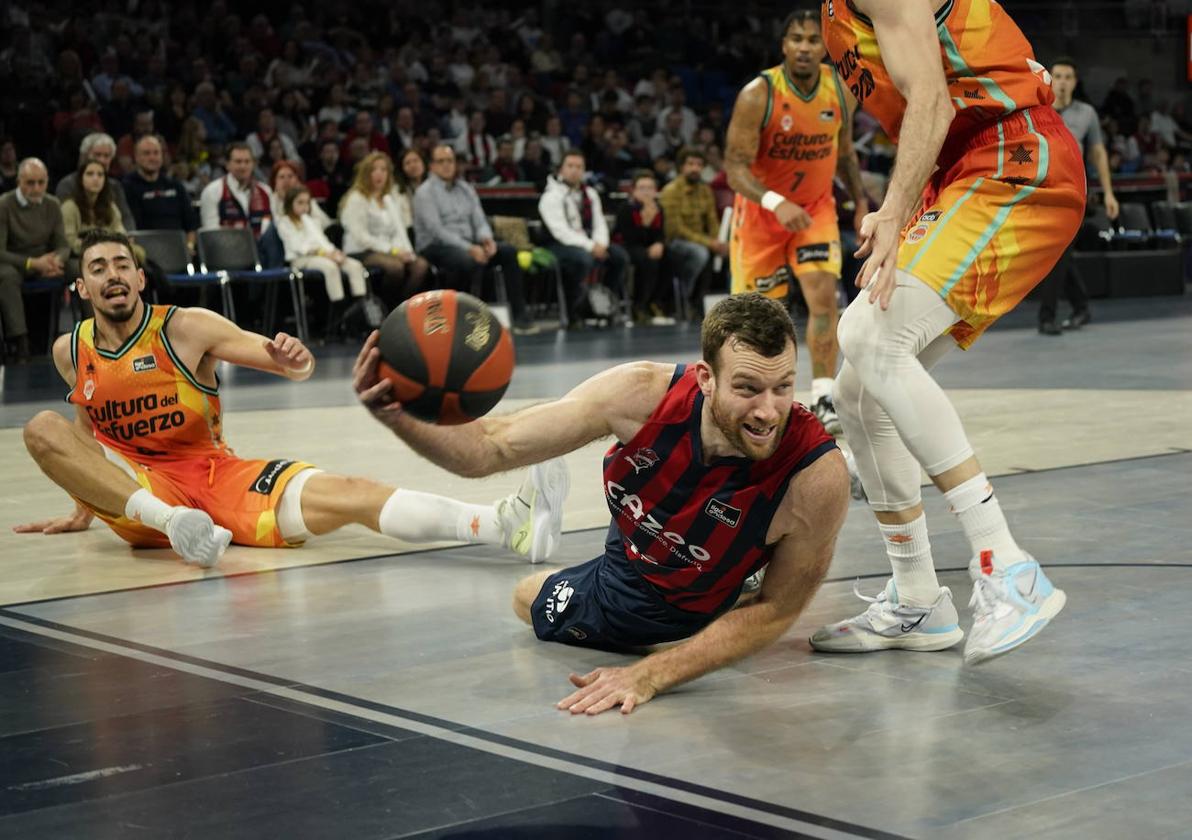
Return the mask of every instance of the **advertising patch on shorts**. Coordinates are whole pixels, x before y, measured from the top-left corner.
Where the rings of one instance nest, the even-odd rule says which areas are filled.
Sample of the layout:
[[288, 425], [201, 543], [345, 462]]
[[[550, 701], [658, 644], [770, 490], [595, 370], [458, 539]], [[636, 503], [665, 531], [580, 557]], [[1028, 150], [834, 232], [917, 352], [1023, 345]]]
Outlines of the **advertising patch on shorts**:
[[826, 262], [830, 260], [831, 256], [831, 244], [826, 242], [807, 245], [799, 247], [796, 252], [796, 260], [798, 264], [809, 263]]
[[263, 495], [270, 495], [278, 478], [287, 468], [296, 462], [292, 460], [274, 460], [267, 463], [251, 485], [250, 491]]

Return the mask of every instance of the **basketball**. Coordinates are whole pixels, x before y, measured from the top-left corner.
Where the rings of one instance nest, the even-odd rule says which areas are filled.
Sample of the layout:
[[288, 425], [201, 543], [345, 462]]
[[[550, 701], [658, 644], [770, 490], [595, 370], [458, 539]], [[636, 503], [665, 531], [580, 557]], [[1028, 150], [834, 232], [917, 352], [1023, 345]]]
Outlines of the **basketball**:
[[509, 334], [484, 303], [471, 295], [451, 290], [436, 290], [415, 295], [391, 312], [381, 326], [378, 346], [381, 358], [378, 367], [378, 373], [393, 383], [394, 397], [417, 419], [444, 425], [464, 424], [483, 416], [499, 402], [509, 384], [514, 364], [513, 344]]

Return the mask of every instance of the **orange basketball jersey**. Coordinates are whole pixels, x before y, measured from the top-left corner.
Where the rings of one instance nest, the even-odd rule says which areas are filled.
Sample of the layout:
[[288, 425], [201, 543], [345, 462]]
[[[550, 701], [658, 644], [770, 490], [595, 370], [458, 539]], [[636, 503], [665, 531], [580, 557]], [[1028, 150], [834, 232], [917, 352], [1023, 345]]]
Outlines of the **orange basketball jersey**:
[[[935, 15], [941, 58], [956, 115], [949, 129], [949, 138], [958, 137], [1011, 112], [1053, 103], [1049, 74], [1035, 59], [1032, 47], [1012, 19], [995, 0], [948, 0]], [[848, 0], [829, 0], [822, 6], [822, 30], [827, 50], [841, 79], [866, 111], [875, 117], [892, 140], [897, 141], [906, 104], [883, 64], [871, 21]]]
[[222, 439], [219, 388], [201, 385], [176, 355], [164, 330], [175, 312], [175, 307], [145, 305], [140, 325], [123, 346], [113, 352], [98, 348], [95, 343], [94, 318], [77, 323], [71, 339], [72, 360], [76, 373], [76, 383], [66, 400], [82, 408], [92, 421], [96, 439], [108, 447], [142, 464], [147, 459], [180, 459], [232, 454]]
[[819, 69], [819, 76], [811, 93], [805, 95], [788, 76], [783, 65], [764, 70], [760, 75], [767, 83], [768, 98], [757, 155], [750, 171], [770, 190], [799, 205], [809, 206], [831, 194], [837, 163], [839, 133], [845, 112], [844, 95], [832, 66], [824, 64]]

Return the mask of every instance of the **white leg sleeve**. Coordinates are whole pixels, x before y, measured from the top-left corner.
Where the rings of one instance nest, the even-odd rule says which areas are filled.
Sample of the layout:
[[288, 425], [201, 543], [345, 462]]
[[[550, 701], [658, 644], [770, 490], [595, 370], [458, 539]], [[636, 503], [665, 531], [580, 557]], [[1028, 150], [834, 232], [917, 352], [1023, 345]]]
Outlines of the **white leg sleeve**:
[[282, 539], [291, 544], [301, 544], [313, 536], [307, 528], [303, 517], [301, 499], [304, 486], [311, 476], [324, 472], [320, 469], [310, 468], [301, 471], [291, 478], [287, 484], [276, 510], [276, 520]]
[[958, 318], [935, 292], [911, 275], [899, 271], [897, 289], [886, 312], [862, 294], [850, 305], [841, 319], [838, 334], [846, 362], [836, 383], [834, 402], [857, 463], [858, 472], [874, 510], [904, 510], [919, 502], [920, 465], [933, 476], [961, 463], [973, 454], [957, 413], [942, 389], [927, 372], [955, 343], [945, 332]]

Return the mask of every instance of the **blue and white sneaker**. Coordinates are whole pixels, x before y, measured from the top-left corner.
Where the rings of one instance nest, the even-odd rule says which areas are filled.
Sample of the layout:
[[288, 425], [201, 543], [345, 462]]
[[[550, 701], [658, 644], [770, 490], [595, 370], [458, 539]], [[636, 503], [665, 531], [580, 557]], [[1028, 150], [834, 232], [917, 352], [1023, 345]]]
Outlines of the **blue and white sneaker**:
[[963, 639], [951, 593], [947, 587], [941, 587], [936, 600], [927, 607], [899, 603], [894, 582], [891, 578], [883, 591], [875, 597], [862, 596], [854, 583], [854, 594], [870, 604], [865, 612], [852, 618], [820, 628], [808, 640], [816, 651], [838, 653], [859, 653], [890, 649], [902, 649], [916, 651], [937, 651], [952, 647]]
[[974, 609], [974, 620], [965, 648], [964, 657], [966, 664], [976, 664], [1010, 651], [1034, 637], [1061, 611], [1066, 602], [1066, 594], [1052, 584], [1034, 558], [1024, 553], [1025, 559], [1003, 570], [993, 569], [992, 552], [984, 551], [970, 562], [970, 574], [975, 582], [969, 606]]

